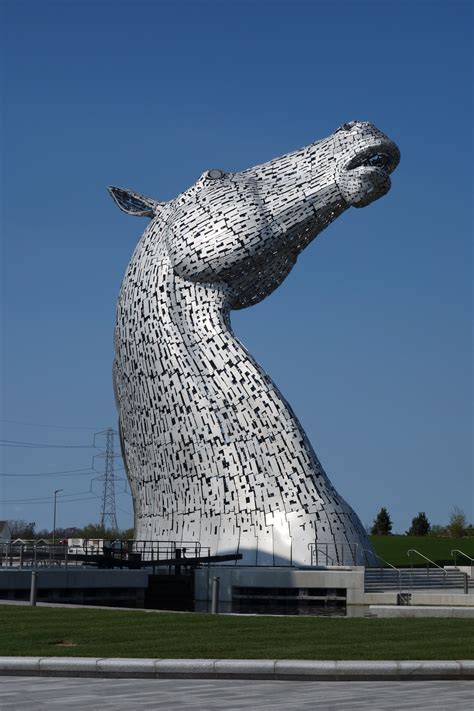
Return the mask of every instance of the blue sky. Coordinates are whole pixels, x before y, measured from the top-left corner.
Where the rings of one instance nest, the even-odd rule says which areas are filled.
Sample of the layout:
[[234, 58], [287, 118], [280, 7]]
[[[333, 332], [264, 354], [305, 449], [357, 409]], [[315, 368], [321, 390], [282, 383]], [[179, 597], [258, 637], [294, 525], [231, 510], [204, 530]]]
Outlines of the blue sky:
[[[285, 283], [259, 306], [232, 314], [235, 332], [275, 380], [301, 420], [332, 482], [367, 524], [386, 505], [398, 531], [404, 531], [417, 511], [424, 510], [432, 522], [446, 522], [454, 505], [473, 516], [471, 350], [472, 56], [472, 7], [470, 1], [274, 1], [4, 0], [3, 121], [2, 437], [7, 441], [0, 470], [0, 517], [34, 520], [39, 528], [52, 526], [52, 492], [59, 487], [58, 525], [79, 525], [99, 519], [102, 459], [91, 460], [104, 441], [93, 434], [117, 423], [111, 381], [115, 300], [126, 265], [147, 221], [120, 214], [104, 190], [108, 184], [123, 186], [166, 201], [191, 185], [206, 168], [245, 169], [332, 133], [343, 121], [371, 120], [399, 144], [402, 159], [387, 196], [365, 209], [347, 211], [302, 254]], [[118, 459], [118, 524], [131, 525], [131, 503]], [[46, 477], [42, 473], [75, 470], [83, 471]], [[34, 447], [12, 442], [56, 445]]]

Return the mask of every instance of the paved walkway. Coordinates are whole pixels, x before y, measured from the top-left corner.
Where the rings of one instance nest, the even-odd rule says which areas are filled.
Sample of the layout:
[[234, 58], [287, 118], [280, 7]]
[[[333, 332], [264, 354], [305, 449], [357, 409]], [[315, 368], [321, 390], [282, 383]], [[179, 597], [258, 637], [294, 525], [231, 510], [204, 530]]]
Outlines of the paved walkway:
[[421, 711], [430, 709], [448, 711], [465, 711], [473, 706], [474, 698], [474, 681], [346, 682], [313, 682], [151, 679], [101, 679], [14, 677], [0, 677], [0, 711], [63, 711], [68, 708], [80, 711], [139, 711], [143, 709], [193, 711], [283, 711], [319, 709], [327, 711], [353, 711], [368, 709], [375, 711], [404, 710]]

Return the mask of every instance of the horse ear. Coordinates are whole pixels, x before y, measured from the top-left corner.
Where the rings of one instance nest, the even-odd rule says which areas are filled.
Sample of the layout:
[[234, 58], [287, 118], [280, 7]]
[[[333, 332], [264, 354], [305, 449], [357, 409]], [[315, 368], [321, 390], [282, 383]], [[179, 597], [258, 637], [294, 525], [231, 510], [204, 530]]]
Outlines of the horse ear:
[[141, 216], [154, 217], [162, 203], [129, 190], [111, 186], [107, 188], [113, 199], [120, 209], [126, 213], [135, 216]]

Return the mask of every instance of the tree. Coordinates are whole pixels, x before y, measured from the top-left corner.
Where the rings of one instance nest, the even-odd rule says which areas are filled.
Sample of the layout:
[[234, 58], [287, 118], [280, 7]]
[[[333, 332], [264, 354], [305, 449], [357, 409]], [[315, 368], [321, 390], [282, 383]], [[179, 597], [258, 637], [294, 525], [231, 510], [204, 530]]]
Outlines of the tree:
[[419, 512], [412, 520], [411, 526], [406, 535], [417, 536], [425, 536], [430, 532], [431, 526], [426, 516], [425, 512]]
[[16, 538], [29, 539], [33, 539], [35, 536], [35, 522], [28, 522], [24, 520], [11, 520], [8, 522], [10, 527], [12, 540], [15, 540]]
[[449, 536], [449, 532], [447, 527], [439, 524], [432, 524], [428, 535], [431, 537], [447, 537]]
[[466, 534], [467, 524], [466, 516], [463, 510], [456, 506], [452, 510], [448, 527], [449, 533], [451, 537], [458, 538], [462, 537]]
[[127, 529], [124, 531], [118, 531], [106, 528], [100, 524], [89, 523], [85, 526], [76, 530], [74, 537], [88, 539], [99, 539], [114, 540], [119, 539], [123, 540], [133, 538], [133, 529]]
[[[70, 538], [77, 537], [79, 529], [76, 527], [56, 527], [55, 532], [55, 536], [57, 540], [64, 540]], [[34, 538], [39, 539], [52, 539], [53, 535], [53, 531], [48, 528], [37, 530]]]
[[[77, 537], [81, 538], [90, 539], [102, 539], [109, 538], [108, 533], [104, 526], [98, 524], [90, 523], [77, 531]], [[115, 534], [111, 537], [116, 538]]]
[[371, 529], [371, 535], [389, 535], [392, 528], [392, 524], [389, 513], [385, 507], [382, 507], [380, 511], [374, 521], [373, 525]]

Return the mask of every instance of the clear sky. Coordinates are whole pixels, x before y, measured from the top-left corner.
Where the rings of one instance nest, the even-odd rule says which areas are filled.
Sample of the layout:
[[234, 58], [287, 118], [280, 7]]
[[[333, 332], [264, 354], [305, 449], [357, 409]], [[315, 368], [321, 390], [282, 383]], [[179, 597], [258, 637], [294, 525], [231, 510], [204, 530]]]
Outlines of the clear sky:
[[[455, 505], [473, 518], [471, 352], [472, 56], [472, 3], [467, 1], [192, 0], [3, 0], [3, 180], [2, 403], [3, 459], [0, 471], [0, 518], [34, 520], [39, 528], [52, 526], [52, 492], [58, 488], [58, 525], [80, 525], [99, 519], [102, 458], [92, 460], [105, 442], [93, 434], [117, 423], [111, 381], [115, 303], [123, 273], [147, 220], [127, 217], [114, 206], [105, 189], [109, 184], [127, 187], [162, 200], [171, 199], [194, 182], [206, 168], [241, 170], [331, 134], [341, 123], [355, 119], [372, 121], [398, 143], [402, 156], [389, 195], [363, 210], [348, 210], [301, 255], [291, 275], [276, 292], [258, 306], [232, 314], [235, 332], [276, 381], [302, 422], [332, 482], [367, 525], [383, 505], [391, 512], [395, 530], [404, 532], [418, 511], [425, 511], [431, 522], [444, 523]], [[118, 458], [117, 506], [120, 526], [132, 525], [131, 502]]]

